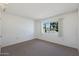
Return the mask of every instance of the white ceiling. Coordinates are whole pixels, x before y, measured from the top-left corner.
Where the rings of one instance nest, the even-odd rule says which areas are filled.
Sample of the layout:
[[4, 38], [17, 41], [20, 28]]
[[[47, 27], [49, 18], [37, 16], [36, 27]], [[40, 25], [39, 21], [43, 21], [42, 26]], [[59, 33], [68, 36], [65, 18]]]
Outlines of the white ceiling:
[[13, 14], [20, 16], [26, 17], [34, 19], [40, 19], [52, 16], [66, 12], [74, 10], [78, 7], [79, 7], [79, 4], [77, 3], [12, 3], [8, 4], [8, 7], [7, 12]]

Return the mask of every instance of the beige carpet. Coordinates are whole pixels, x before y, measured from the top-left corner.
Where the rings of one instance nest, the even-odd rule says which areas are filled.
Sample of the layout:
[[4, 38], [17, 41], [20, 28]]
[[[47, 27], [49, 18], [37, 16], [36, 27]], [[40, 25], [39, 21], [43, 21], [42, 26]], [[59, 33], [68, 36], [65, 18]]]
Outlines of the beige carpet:
[[2, 55], [16, 56], [77, 56], [78, 55], [78, 51], [76, 49], [64, 46], [53, 43], [47, 42], [42, 40], [36, 39], [31, 40], [26, 42], [24, 42], [17, 44], [5, 47], [4, 46], [1, 50], [2, 53], [5, 53]]

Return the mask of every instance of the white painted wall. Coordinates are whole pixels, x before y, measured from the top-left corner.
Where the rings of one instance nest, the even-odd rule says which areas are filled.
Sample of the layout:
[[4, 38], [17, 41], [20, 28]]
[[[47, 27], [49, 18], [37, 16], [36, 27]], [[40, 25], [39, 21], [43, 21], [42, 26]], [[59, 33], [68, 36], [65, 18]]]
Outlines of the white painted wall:
[[1, 45], [2, 33], [2, 24], [1, 15], [2, 17], [1, 12], [1, 7], [0, 9], [0, 53], [1, 51]]
[[63, 18], [63, 36], [61, 37], [58, 36], [53, 34], [54, 33], [46, 33], [42, 34], [41, 31], [41, 21], [35, 21], [35, 36], [36, 34], [35, 38], [37, 38], [48, 41], [60, 44], [71, 47], [76, 48], [77, 48], [77, 30], [76, 32], [77, 28], [77, 20], [78, 14], [77, 16], [77, 11], [73, 12], [72, 12], [55, 17], [58, 18]]
[[[0, 52], [1, 52], [1, 17], [0, 17]], [[1, 15], [0, 15], [1, 16]]]
[[2, 30], [3, 28], [2, 35], [3, 33], [2, 44], [3, 47], [6, 46], [18, 43], [25, 41], [30, 40], [33, 38], [34, 34], [34, 21], [30, 19], [24, 18], [17, 16], [16, 16], [9, 14], [5, 14], [3, 17], [2, 22], [3, 20], [2, 24], [3, 22], [2, 28], [3, 26]]
[[78, 38], [77, 36], [78, 40], [77, 42], [78, 44], [77, 43], [78, 49], [79, 52], [79, 7], [78, 9], [78, 26], [77, 24], [78, 28]]

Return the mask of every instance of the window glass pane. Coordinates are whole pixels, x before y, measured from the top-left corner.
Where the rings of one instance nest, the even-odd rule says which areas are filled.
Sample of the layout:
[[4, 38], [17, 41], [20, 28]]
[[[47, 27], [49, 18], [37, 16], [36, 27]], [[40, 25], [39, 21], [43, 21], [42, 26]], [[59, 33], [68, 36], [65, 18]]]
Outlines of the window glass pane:
[[42, 29], [43, 33], [52, 32], [58, 32], [58, 21], [57, 20], [53, 21], [55, 20], [50, 21], [52, 20], [46, 20], [42, 22]]

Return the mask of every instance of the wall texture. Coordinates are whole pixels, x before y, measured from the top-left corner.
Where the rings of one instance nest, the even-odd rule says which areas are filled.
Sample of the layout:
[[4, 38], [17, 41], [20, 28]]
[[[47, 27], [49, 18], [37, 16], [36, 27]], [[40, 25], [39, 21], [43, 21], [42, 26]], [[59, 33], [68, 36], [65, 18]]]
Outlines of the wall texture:
[[36, 36], [35, 37], [40, 39], [52, 42], [60, 44], [71, 47], [76, 48], [77, 48], [77, 30], [76, 32], [77, 28], [77, 19], [78, 15], [76, 14], [79, 12], [75, 11], [73, 12], [72, 12], [61, 15], [54, 17], [55, 18], [63, 18], [63, 26], [62, 35], [63, 33], [62, 37], [60, 37], [56, 35], [55, 35], [52, 33], [42, 33], [41, 30], [41, 22], [43, 21], [35, 21], [35, 34]]
[[2, 27], [3, 31], [2, 29], [2, 35], [3, 37], [1, 41], [2, 41], [2, 47], [9, 45], [10, 45], [18, 43], [25, 41], [30, 40], [33, 38], [34, 34], [34, 21], [30, 19], [24, 18], [17, 16], [16, 16], [9, 14], [5, 14], [2, 19]]

